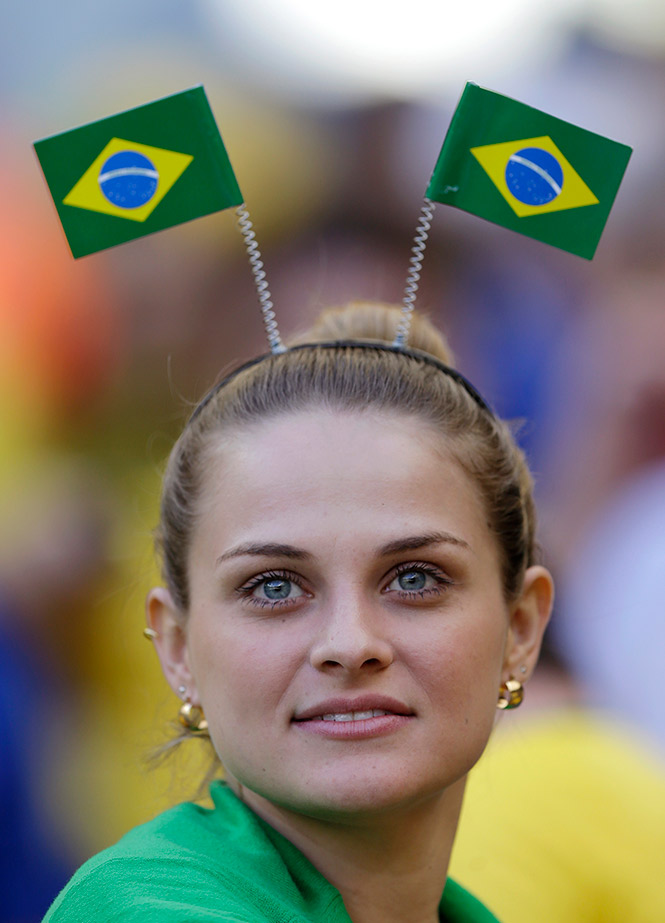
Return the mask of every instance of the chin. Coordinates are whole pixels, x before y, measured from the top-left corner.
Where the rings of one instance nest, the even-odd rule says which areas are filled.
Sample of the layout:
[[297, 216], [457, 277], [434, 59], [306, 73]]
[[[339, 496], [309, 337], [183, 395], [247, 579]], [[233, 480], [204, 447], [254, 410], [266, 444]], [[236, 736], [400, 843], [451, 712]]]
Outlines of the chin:
[[441, 777], [420, 779], [409, 773], [398, 770], [391, 773], [374, 773], [369, 776], [345, 773], [341, 770], [323, 779], [308, 779], [305, 775], [299, 780], [298, 791], [276, 790], [255, 792], [260, 797], [287, 811], [324, 821], [349, 823], [411, 809], [442, 796], [450, 785], [455, 785], [465, 774], [446, 779]]

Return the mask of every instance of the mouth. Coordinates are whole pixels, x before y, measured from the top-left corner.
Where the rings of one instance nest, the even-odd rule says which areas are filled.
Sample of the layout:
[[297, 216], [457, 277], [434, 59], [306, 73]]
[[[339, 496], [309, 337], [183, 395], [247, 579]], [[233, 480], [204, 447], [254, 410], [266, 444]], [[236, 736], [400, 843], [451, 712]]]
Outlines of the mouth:
[[320, 720], [327, 721], [345, 722], [365, 720], [376, 717], [380, 717], [392, 713], [381, 709], [370, 709], [370, 710], [339, 713], [331, 713], [322, 715]]
[[390, 697], [379, 695], [366, 695], [354, 698], [336, 698], [323, 701], [296, 713], [292, 720], [293, 727], [311, 738], [327, 741], [326, 745], [339, 746], [350, 746], [352, 742], [364, 746], [373, 740], [388, 737], [401, 731], [416, 718], [415, 712], [404, 703]]
[[326, 700], [296, 712], [292, 719], [294, 723], [321, 722], [339, 723], [364, 722], [374, 719], [390, 717], [414, 717], [414, 712], [406, 704], [394, 698], [381, 695], [366, 695], [355, 699], [345, 698], [338, 698]]

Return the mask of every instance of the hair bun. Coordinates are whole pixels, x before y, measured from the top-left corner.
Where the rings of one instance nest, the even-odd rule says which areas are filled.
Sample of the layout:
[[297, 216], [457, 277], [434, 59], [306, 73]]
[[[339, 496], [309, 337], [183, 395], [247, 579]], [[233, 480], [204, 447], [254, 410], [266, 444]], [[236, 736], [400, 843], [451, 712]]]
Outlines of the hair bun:
[[[347, 339], [372, 340], [392, 343], [403, 312], [399, 306], [380, 303], [359, 301], [350, 303], [346, 307], [325, 309], [319, 316], [312, 326], [304, 333], [293, 341], [291, 345], [310, 342], [321, 342]], [[445, 338], [425, 316], [414, 312], [412, 318], [407, 346], [426, 352], [448, 365], [454, 365], [453, 354]]]

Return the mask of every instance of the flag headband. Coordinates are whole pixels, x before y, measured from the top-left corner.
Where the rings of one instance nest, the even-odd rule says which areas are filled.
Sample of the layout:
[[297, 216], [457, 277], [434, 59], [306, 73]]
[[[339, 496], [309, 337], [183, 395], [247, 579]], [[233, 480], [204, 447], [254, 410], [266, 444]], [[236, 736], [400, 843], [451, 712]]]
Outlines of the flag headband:
[[[83, 256], [233, 206], [244, 239], [271, 353], [285, 352], [251, 219], [202, 85], [34, 143], [35, 148], [74, 257]], [[467, 83], [455, 110], [425, 194], [413, 244], [394, 349], [406, 347], [426, 244], [436, 202], [452, 206], [524, 235], [589, 259], [593, 256], [631, 154], [631, 148], [472, 83]]]
[[[278, 354], [286, 350], [281, 338], [263, 263], [253, 227], [246, 205], [242, 203], [236, 210], [237, 222], [244, 241], [259, 300], [263, 323], [271, 354]], [[402, 311], [392, 346], [393, 351], [404, 348], [407, 342], [422, 266], [422, 261], [434, 211], [435, 203], [426, 198], [422, 207], [412, 249], [402, 305]], [[347, 340], [347, 345], [359, 345]]]
[[[361, 349], [398, 354], [417, 360], [435, 368], [458, 383], [484, 412], [494, 417], [493, 411], [478, 391], [465, 376], [455, 369], [428, 353], [415, 348], [378, 341], [345, 339], [312, 343], [297, 344], [288, 348], [281, 346], [280, 353], [291, 353], [303, 350], [330, 350]], [[190, 417], [187, 425], [191, 424], [216, 395], [221, 390], [243, 372], [275, 356], [277, 351], [272, 351], [254, 358], [242, 364], [227, 375], [212, 388], [197, 405]]]

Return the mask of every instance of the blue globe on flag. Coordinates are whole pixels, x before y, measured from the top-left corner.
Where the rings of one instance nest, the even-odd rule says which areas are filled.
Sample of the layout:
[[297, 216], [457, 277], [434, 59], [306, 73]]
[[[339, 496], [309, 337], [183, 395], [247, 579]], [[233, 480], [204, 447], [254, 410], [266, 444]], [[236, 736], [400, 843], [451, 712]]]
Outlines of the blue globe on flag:
[[526, 205], [539, 206], [547, 204], [561, 194], [564, 176], [562, 167], [552, 153], [541, 148], [530, 147], [522, 149], [512, 154], [508, 160], [505, 171], [505, 179], [509, 190], [515, 198]]
[[135, 151], [127, 150], [115, 153], [107, 159], [100, 170], [98, 181], [102, 194], [111, 204], [123, 209], [133, 209], [141, 207], [151, 200], [157, 189], [159, 175], [153, 163], [144, 155]]

